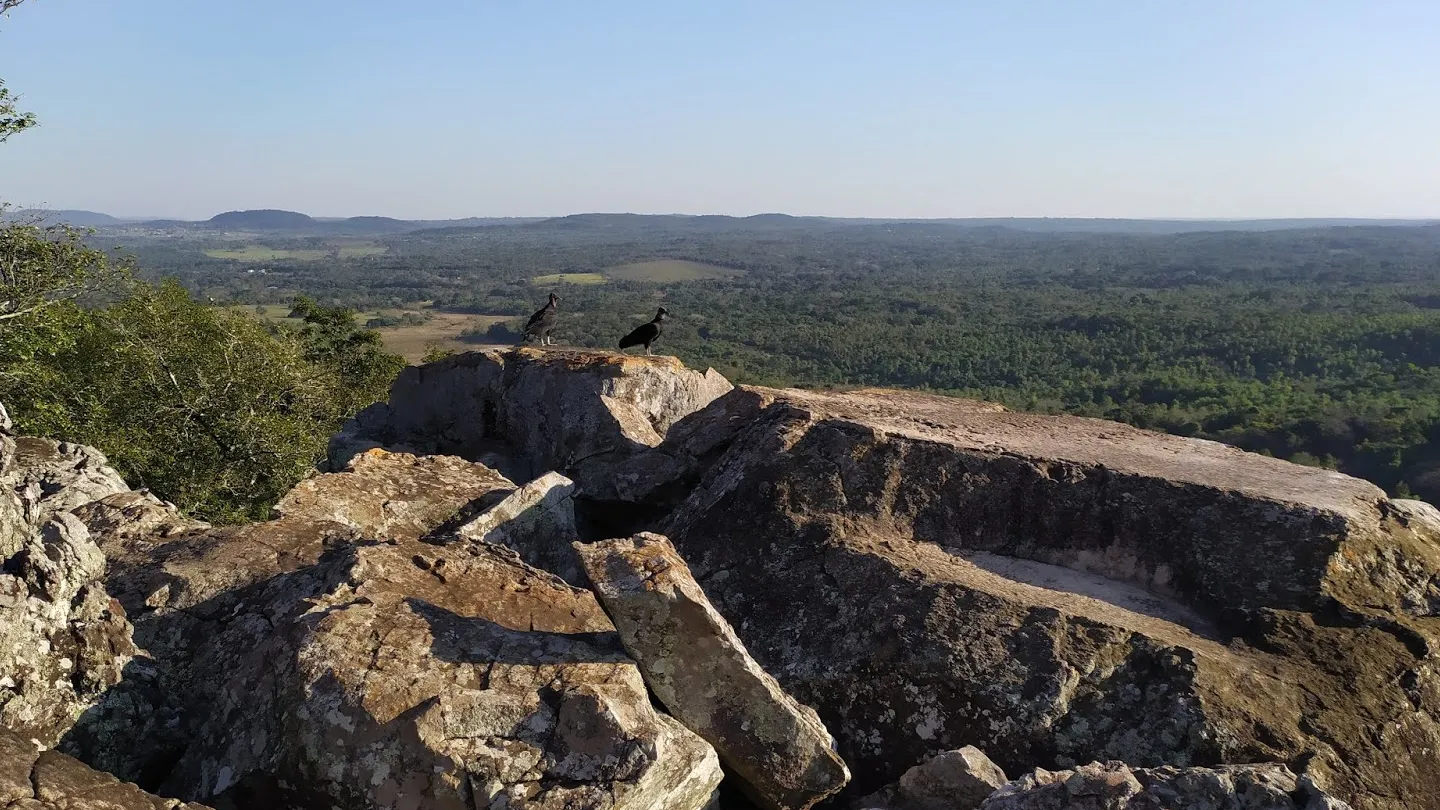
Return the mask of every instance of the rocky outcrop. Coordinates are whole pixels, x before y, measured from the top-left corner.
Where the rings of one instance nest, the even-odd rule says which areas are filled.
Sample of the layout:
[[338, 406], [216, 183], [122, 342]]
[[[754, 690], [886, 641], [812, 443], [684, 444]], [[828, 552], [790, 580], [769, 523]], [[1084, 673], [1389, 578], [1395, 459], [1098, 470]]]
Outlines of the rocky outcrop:
[[1435, 715], [1437, 623], [1422, 597], [1437, 570], [1435, 533], [1363, 482], [1226, 448], [1093, 420], [1011, 414], [989, 406], [901, 392], [766, 392], [774, 401], [726, 444], [694, 491], [661, 526], [755, 658], [792, 694], [819, 711], [862, 791], [875, 790], [930, 754], [971, 744], [996, 753], [1006, 770], [1114, 758], [1144, 767], [1275, 760], [1307, 763], [1311, 774], [1367, 810], [1440, 802], [1440, 726]]
[[684, 563], [664, 537], [643, 534], [633, 538], [577, 546], [590, 582], [618, 629], [626, 649], [639, 664], [648, 684], [670, 713], [715, 746], [723, 762], [739, 777], [743, 789], [760, 807], [778, 810], [804, 810], [841, 790], [850, 778], [844, 763], [834, 752], [834, 741], [812, 709], [796, 702], [751, 658], [726, 621], [712, 607]]
[[714, 752], [702, 740], [651, 708], [643, 682], [592, 596], [525, 565], [510, 551], [485, 543], [439, 548], [410, 540], [338, 548], [313, 568], [278, 578], [250, 596], [207, 646], [213, 706], [166, 786], [168, 792], [223, 804], [271, 801], [283, 806], [395, 807], [702, 808], [722, 778]]
[[431, 364], [406, 368], [392, 386], [388, 402], [368, 409], [348, 423], [331, 444], [330, 463], [338, 470], [354, 452], [375, 446], [480, 459], [494, 453], [502, 470], [525, 481], [554, 470], [574, 480], [583, 490], [608, 478], [615, 465], [645, 448], [658, 446], [671, 426], [731, 389], [730, 383], [712, 369], [700, 373], [686, 368], [673, 357], [644, 357], [574, 350], [517, 348], [460, 354]]
[[134, 785], [121, 782], [108, 774], [97, 772], [78, 760], [54, 751], [43, 751], [21, 736], [0, 727], [0, 808], [7, 810], [209, 810], [202, 805], [184, 803], [147, 794]]
[[[673, 720], [652, 709], [643, 681], [593, 597], [523, 563], [512, 550], [484, 538], [530, 538], [521, 528], [554, 527], [535, 515], [564, 518], [567, 501], [546, 496], [564, 486], [516, 488], [490, 470], [459, 459], [370, 452], [342, 471], [310, 478], [281, 503], [272, 522], [236, 527], [187, 526], [163, 505], [115, 496], [78, 511], [110, 533], [112, 587], [136, 618], [136, 637], [153, 656], [160, 697], [146, 734], [85, 737], [86, 758], [106, 762], [111, 770], [144, 778], [159, 792], [221, 807], [327, 807], [700, 808], [708, 802], [722, 776], [713, 749]], [[488, 528], [471, 539], [453, 532], [478, 525]]]
[[961, 749], [943, 752], [905, 772], [898, 782], [856, 803], [856, 810], [977, 810], [982, 802], [1008, 782], [1004, 772], [978, 749], [971, 745]]
[[100, 451], [86, 446], [31, 437], [14, 437], [11, 471], [6, 477], [6, 486], [17, 494], [24, 505], [27, 518], [32, 525], [41, 525], [52, 516], [113, 494], [129, 491], [129, 487]]
[[83, 523], [64, 510], [90, 496], [108, 494], [125, 485], [99, 454], [84, 447], [0, 434], [0, 537], [4, 542], [0, 571], [0, 725], [49, 748], [59, 743], [72, 728], [122, 677], [122, 672], [137, 652], [124, 611], [110, 597], [103, 584], [106, 560]]
[[1251, 765], [1225, 766], [1213, 769], [1168, 767], [1133, 770], [1121, 762], [1094, 763], [1058, 773], [1039, 769], [1001, 788], [979, 806], [984, 810], [1350, 810], [1349, 806], [1318, 789], [1309, 780], [1299, 779], [1283, 765]]
[[[1032, 772], [985, 801], [1032, 802], [1014, 807], [1338, 807], [1341, 798], [1358, 810], [1427, 810], [1440, 805], [1440, 512], [1344, 476], [1100, 421], [1010, 413], [995, 405], [891, 391], [824, 392], [739, 388], [663, 359], [527, 349], [460, 356], [405, 372], [386, 403], [365, 410], [332, 445], [334, 468], [297, 486], [266, 523], [213, 528], [143, 492], [129, 492], [94, 450], [0, 435], [0, 723], [152, 791], [221, 808], [702, 807], [721, 778], [712, 738], [735, 777], [765, 806], [855, 806], [860, 795], [898, 805], [970, 801], [1000, 777], [963, 748], [978, 745], [1011, 773]], [[674, 548], [653, 537], [575, 547], [572, 541], [627, 536], [644, 528], [665, 531]], [[36, 756], [27, 766], [20, 807], [34, 806]], [[616, 619], [617, 632], [583, 584], [597, 588]], [[650, 703], [646, 678], [656, 695], [687, 727]]]

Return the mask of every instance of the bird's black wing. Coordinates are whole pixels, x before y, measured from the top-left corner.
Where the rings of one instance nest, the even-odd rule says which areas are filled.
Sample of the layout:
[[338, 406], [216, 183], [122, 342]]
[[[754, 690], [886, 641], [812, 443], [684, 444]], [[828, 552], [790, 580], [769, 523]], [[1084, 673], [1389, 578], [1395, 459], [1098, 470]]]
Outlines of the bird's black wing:
[[529, 332], [533, 331], [537, 328], [541, 328], [553, 324], [555, 320], [555, 309], [547, 305], [533, 315], [526, 324], [525, 331]]
[[638, 327], [621, 339], [619, 343], [619, 348], [627, 348], [652, 342], [659, 332], [658, 327], [653, 323], [647, 323]]

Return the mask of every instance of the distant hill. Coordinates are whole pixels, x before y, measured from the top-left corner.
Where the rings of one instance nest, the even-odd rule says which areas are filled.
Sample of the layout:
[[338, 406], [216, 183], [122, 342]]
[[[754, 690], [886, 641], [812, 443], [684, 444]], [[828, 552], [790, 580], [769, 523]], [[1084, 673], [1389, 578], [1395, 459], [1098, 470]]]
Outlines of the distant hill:
[[213, 217], [205, 223], [211, 228], [242, 230], [306, 230], [315, 228], [321, 224], [309, 216], [298, 212], [270, 209], [224, 212]]
[[19, 220], [35, 219], [48, 224], [63, 223], [78, 227], [95, 227], [124, 224], [123, 220], [106, 214], [84, 210], [64, 210], [22, 209], [4, 215], [6, 219]]
[[690, 232], [714, 232], [744, 230], [768, 230], [838, 226], [846, 224], [845, 220], [817, 217], [799, 217], [783, 214], [763, 214], [745, 217], [722, 215], [653, 215], [626, 213], [586, 213], [553, 218], [531, 223], [529, 227], [541, 230], [601, 230], [616, 231], [647, 230], [666, 230]]
[[205, 221], [159, 220], [146, 222], [85, 210], [47, 210], [31, 209], [0, 214], [1, 219], [37, 218], [45, 222], [63, 222], [80, 227], [122, 228], [140, 225], [152, 228], [297, 233], [319, 236], [381, 236], [423, 232], [427, 238], [507, 227], [514, 227], [553, 232], [635, 234], [653, 232], [708, 233], [863, 227], [951, 229], [962, 228], [1022, 231], [1041, 233], [1145, 234], [1158, 235], [1205, 232], [1266, 231], [1365, 226], [1393, 227], [1435, 225], [1440, 220], [1315, 218], [1235, 220], [1114, 219], [1098, 218], [969, 218], [921, 219], [839, 218], [767, 213], [748, 216], [614, 213], [581, 213], [558, 217], [474, 217], [440, 220], [407, 220], [384, 216], [316, 217], [288, 210], [265, 209], [224, 212]]

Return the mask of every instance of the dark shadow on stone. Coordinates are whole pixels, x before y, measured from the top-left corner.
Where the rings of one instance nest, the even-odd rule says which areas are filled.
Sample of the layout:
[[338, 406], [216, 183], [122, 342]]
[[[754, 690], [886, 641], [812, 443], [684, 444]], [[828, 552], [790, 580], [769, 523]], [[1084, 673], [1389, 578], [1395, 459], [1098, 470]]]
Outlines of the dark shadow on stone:
[[629, 537], [643, 531], [654, 531], [673, 508], [671, 504], [650, 502], [635, 503], [622, 501], [601, 500], [577, 496], [573, 500], [577, 533], [582, 542], [589, 543], [612, 538]]
[[430, 653], [443, 662], [461, 664], [500, 663], [524, 665], [625, 662], [629, 659], [616, 632], [588, 633], [564, 633], [516, 630], [479, 617], [465, 617], [415, 597], [407, 597], [405, 601], [408, 607], [427, 621], [434, 637]]

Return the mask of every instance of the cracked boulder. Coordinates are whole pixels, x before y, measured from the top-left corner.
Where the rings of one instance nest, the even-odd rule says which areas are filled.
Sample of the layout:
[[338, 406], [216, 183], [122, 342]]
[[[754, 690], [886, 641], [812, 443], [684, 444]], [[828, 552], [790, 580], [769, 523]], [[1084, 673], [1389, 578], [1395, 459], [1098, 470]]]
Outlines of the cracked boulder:
[[659, 535], [643, 534], [627, 539], [576, 545], [590, 582], [632, 657], [637, 661], [651, 689], [674, 717], [712, 744], [744, 790], [760, 807], [775, 810], [804, 810], [842, 790], [850, 776], [845, 764], [834, 750], [835, 742], [813, 710], [795, 701], [752, 659], [725, 619], [716, 612], [669, 541]]
[[373, 406], [349, 422], [331, 442], [330, 465], [338, 469], [356, 452], [370, 445], [453, 455], [479, 460], [491, 453], [507, 460], [496, 464], [517, 480], [529, 480], [549, 471], [561, 472], [585, 490], [609, 478], [616, 465], [646, 448], [659, 445], [672, 425], [733, 388], [718, 372], [690, 370], [673, 357], [645, 357], [590, 350], [518, 348], [465, 353], [404, 370], [392, 385], [388, 403]]
[[780, 392], [707, 468], [699, 485], [661, 526], [755, 659], [790, 693], [818, 711], [854, 774], [853, 793], [861, 796], [899, 778], [906, 765], [970, 744], [993, 753], [1007, 772], [1116, 759], [1141, 767], [1268, 761], [1292, 762], [1360, 810], [1440, 806], [1440, 684], [1436, 664], [1440, 622], [1428, 600], [1440, 554], [1429, 513], [1392, 502], [1368, 483], [1211, 444], [1094, 420], [1009, 413], [989, 405], [901, 392]]
[[1309, 780], [1299, 778], [1281, 764], [1237, 765], [1208, 768], [1178, 768], [1132, 769], [1123, 762], [1089, 763], [1073, 770], [1054, 772], [1039, 769], [1001, 787], [980, 805], [981, 810], [1350, 810], [1348, 805], [1316, 788]]
[[367, 536], [415, 539], [464, 520], [489, 502], [512, 492], [515, 486], [489, 468], [453, 457], [426, 457], [373, 451], [357, 458], [345, 472], [318, 475], [300, 483], [277, 507], [274, 521], [216, 528], [182, 517], [173, 507], [141, 493], [118, 493], [74, 510], [91, 530], [109, 559], [108, 586], [135, 623], [134, 638], [151, 656], [128, 664], [125, 681], [89, 710], [85, 726], [70, 733], [66, 750], [110, 772], [153, 788], [161, 784], [205, 717], [230, 663], [227, 651], [208, 642], [223, 628], [249, 633], [248, 645], [263, 644], [269, 629], [270, 614], [245, 610], [246, 600], [274, 579], [311, 569], [328, 549], [345, 546]]
[[709, 803], [722, 775], [714, 752], [703, 740], [652, 708], [640, 674], [591, 595], [526, 565], [508, 548], [477, 542], [438, 547], [409, 540], [335, 548], [313, 568], [275, 578], [253, 593], [209, 642], [213, 706], [166, 785], [166, 792], [225, 807], [456, 808], [484, 807], [547, 810], [700, 809]]
[[898, 782], [856, 803], [855, 810], [977, 810], [982, 802], [1007, 782], [1004, 772], [978, 749], [971, 745], [958, 750], [943, 752], [905, 772]]
[[134, 784], [123, 783], [108, 774], [96, 771], [78, 760], [54, 751], [42, 751], [29, 740], [11, 731], [0, 729], [0, 810], [210, 810], [202, 805], [161, 798], [144, 792]]

